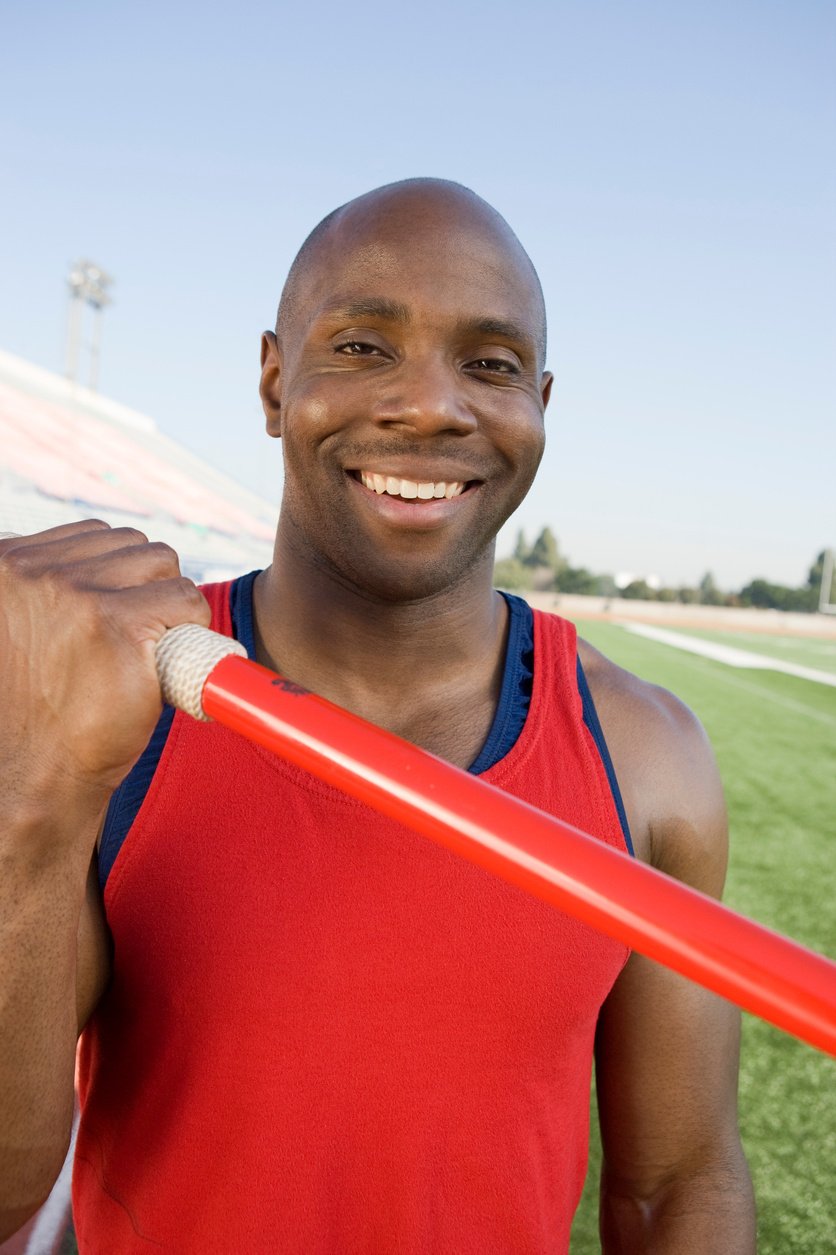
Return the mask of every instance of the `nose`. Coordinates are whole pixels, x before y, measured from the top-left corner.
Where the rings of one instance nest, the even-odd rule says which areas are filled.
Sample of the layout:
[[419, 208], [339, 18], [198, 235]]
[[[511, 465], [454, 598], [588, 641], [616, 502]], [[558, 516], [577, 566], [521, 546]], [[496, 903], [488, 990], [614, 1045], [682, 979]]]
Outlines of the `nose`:
[[375, 420], [381, 426], [411, 431], [423, 437], [444, 434], [466, 435], [476, 430], [478, 424], [453, 364], [433, 356], [423, 355], [408, 362], [404, 361], [389, 377], [375, 407]]

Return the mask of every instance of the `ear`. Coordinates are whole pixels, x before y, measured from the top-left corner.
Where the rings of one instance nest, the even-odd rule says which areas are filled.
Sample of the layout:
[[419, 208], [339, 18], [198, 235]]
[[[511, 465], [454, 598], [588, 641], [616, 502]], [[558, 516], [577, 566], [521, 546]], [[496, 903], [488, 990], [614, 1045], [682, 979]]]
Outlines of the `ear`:
[[544, 371], [541, 382], [541, 394], [544, 411], [548, 405], [550, 399], [554, 377], [550, 371]]
[[269, 435], [275, 438], [281, 438], [281, 385], [282, 365], [281, 354], [274, 332], [267, 331], [262, 335], [261, 348], [261, 375], [259, 391], [266, 418], [266, 428]]

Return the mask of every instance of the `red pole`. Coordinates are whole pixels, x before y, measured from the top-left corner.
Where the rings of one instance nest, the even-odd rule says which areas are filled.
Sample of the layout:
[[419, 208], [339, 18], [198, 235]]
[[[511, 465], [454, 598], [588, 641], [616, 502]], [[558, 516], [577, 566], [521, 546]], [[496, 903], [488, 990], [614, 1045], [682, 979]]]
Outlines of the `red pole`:
[[836, 1056], [836, 963], [739, 915], [686, 886], [312, 694], [255, 663], [236, 657], [225, 657], [212, 668], [201, 695], [205, 714], [448, 848], [822, 1050]]

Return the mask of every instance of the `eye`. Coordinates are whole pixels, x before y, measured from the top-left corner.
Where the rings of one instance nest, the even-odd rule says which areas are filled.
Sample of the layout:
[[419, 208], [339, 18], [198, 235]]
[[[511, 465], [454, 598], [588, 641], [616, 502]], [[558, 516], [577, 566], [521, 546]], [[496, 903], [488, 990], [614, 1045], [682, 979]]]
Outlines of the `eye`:
[[335, 351], [348, 356], [358, 356], [380, 354], [381, 352], [378, 346], [359, 340], [347, 340], [335, 345]]
[[469, 363], [471, 368], [481, 372], [502, 374], [509, 375], [515, 375], [519, 374], [519, 367], [513, 362], [507, 359], [487, 357], [481, 357]]

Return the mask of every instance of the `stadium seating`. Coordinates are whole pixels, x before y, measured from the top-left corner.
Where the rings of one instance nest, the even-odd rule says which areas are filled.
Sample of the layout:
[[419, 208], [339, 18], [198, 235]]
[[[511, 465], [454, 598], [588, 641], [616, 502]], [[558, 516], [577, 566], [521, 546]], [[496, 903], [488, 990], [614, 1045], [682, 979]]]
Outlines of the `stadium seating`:
[[276, 509], [159, 432], [152, 420], [0, 351], [0, 531], [31, 532], [93, 514], [115, 525], [137, 526], [178, 550], [184, 571], [197, 580], [216, 579], [269, 563]]

